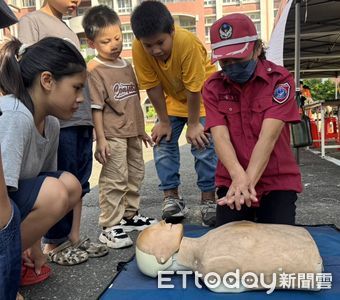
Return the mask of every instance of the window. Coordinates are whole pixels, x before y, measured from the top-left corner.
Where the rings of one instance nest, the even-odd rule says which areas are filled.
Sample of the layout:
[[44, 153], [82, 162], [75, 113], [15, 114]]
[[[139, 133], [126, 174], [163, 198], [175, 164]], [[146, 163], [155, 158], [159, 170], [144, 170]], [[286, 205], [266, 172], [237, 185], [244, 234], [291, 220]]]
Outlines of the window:
[[195, 16], [185, 15], [173, 15], [174, 20], [176, 25], [178, 25], [187, 30], [191, 32], [196, 33], [196, 18]]
[[112, 9], [113, 9], [113, 0], [98, 0], [98, 4], [101, 5], [105, 5]]
[[250, 13], [246, 13], [247, 16], [254, 22], [259, 22], [261, 18], [260, 16], [260, 12], [254, 12]]
[[170, 3], [187, 2], [193, 1], [195, 0], [161, 0], [159, 1], [165, 4]]
[[256, 12], [246, 13], [247, 16], [254, 22], [258, 35], [259, 36], [260, 36], [261, 28], [261, 19], [260, 12], [258, 11]]
[[122, 24], [121, 26], [122, 30], [123, 40], [123, 49], [127, 49], [132, 47], [132, 43], [134, 36], [132, 31], [131, 26], [130, 24]]
[[240, 0], [241, 3], [258, 3], [261, 1], [259, 0]]
[[77, 10], [77, 16], [81, 16], [85, 14], [88, 9], [90, 9], [90, 7], [78, 7]]
[[118, 13], [130, 13], [132, 10], [132, 5], [131, 0], [117, 0], [118, 6]]
[[160, 2], [165, 3], [163, 4], [169, 3], [173, 3], [177, 1], [175, 0], [161, 0]]
[[22, 4], [23, 2], [23, 7], [35, 7], [36, 3], [35, 5], [35, 0], [23, 0]]
[[216, 0], [204, 0], [204, 6], [215, 6], [216, 4]]
[[183, 28], [191, 32], [196, 33], [196, 22], [195, 18], [186, 16], [179, 16], [179, 25]]
[[9, 4], [11, 4], [17, 7], [20, 7], [21, 5], [21, 1], [19, 0], [9, 0], [8, 3]]
[[210, 43], [210, 28], [212, 24], [216, 21], [216, 17], [214, 16], [207, 16], [209, 17], [205, 17], [205, 41], [206, 43]]
[[261, 23], [260, 22], [256, 22], [255, 24], [254, 22], [257, 32], [257, 33], [260, 38], [261, 34]]
[[240, 3], [240, 0], [223, 0], [223, 4], [226, 5], [235, 5]]

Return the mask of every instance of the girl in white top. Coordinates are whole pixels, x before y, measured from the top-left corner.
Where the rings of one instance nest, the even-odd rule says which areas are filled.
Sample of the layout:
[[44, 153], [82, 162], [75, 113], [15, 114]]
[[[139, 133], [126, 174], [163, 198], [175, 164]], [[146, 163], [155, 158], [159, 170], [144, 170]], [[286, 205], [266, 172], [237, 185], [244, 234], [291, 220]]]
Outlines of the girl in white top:
[[66, 172], [57, 172], [57, 163], [56, 159], [59, 131], [59, 123], [57, 118], [65, 120], [70, 119], [83, 100], [82, 90], [86, 77], [86, 63], [77, 49], [70, 43], [58, 38], [45, 38], [24, 50], [19, 40], [14, 39], [5, 44], [0, 51], [0, 93], [6, 96], [0, 97], [0, 108], [3, 113], [0, 119], [0, 142], [5, 181], [12, 203], [18, 207], [21, 214], [21, 241], [22, 251], [29, 249], [28, 254], [32, 269], [36, 273], [38, 282], [39, 276], [43, 271], [46, 259], [41, 250], [40, 241], [42, 236], [81, 200], [81, 185], [74, 175]]

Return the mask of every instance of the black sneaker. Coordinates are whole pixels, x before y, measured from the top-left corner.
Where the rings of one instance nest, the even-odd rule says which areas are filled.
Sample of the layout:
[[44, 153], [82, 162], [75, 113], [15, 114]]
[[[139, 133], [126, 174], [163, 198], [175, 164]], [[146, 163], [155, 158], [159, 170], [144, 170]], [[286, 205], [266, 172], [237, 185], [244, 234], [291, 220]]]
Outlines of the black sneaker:
[[154, 224], [158, 223], [158, 220], [140, 215], [139, 213], [132, 218], [131, 219], [123, 218], [120, 223], [120, 225], [124, 230], [126, 232], [130, 232], [134, 230], [138, 230], [139, 231], [143, 230], [148, 227]]
[[167, 222], [176, 223], [183, 219], [188, 213], [188, 208], [187, 208], [183, 199], [170, 196], [169, 197], [165, 197], [164, 200], [162, 210], [162, 219], [163, 219]]

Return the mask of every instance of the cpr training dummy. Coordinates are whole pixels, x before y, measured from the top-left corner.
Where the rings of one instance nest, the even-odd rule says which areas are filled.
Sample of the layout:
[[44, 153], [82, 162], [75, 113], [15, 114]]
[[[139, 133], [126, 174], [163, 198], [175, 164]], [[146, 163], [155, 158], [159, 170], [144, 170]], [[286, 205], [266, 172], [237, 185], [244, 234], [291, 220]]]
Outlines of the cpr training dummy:
[[[262, 224], [245, 221], [232, 222], [212, 230], [198, 238], [191, 238], [183, 237], [183, 225], [167, 223], [163, 221], [144, 230], [138, 237], [136, 244], [136, 258], [138, 267], [143, 274], [152, 277], [158, 277], [158, 271], [167, 271], [190, 270], [202, 276], [200, 277], [209, 289], [215, 292], [241, 292], [253, 289], [266, 289], [267, 293], [277, 288], [291, 288], [298, 289], [303, 287], [296, 281], [287, 286], [280, 285], [281, 274], [293, 274], [289, 278], [298, 278], [298, 274], [315, 277], [315, 273], [321, 273], [323, 269], [322, 261], [316, 244], [306, 229], [289, 225]], [[206, 277], [212, 275], [215, 282], [221, 278], [219, 286], [206, 283]], [[315, 286], [306, 289], [317, 290]], [[256, 275], [259, 281], [253, 280]], [[235, 279], [239, 278], [239, 282], [235, 283]], [[246, 277], [252, 280], [246, 281]]]

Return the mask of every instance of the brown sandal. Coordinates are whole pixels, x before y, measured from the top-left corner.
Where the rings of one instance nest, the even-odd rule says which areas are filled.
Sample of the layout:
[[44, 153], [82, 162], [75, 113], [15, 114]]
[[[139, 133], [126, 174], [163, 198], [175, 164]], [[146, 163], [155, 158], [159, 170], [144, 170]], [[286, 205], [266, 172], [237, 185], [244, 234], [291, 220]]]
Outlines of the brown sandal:
[[100, 257], [105, 256], [108, 252], [108, 248], [106, 245], [102, 244], [95, 243], [91, 242], [89, 238], [88, 237], [80, 240], [75, 244], [74, 243], [73, 247], [87, 252], [89, 258], [90, 257]]
[[48, 257], [50, 261], [61, 265], [70, 266], [76, 265], [84, 262], [88, 260], [88, 254], [87, 252], [74, 247], [70, 241], [66, 241], [48, 253]]

